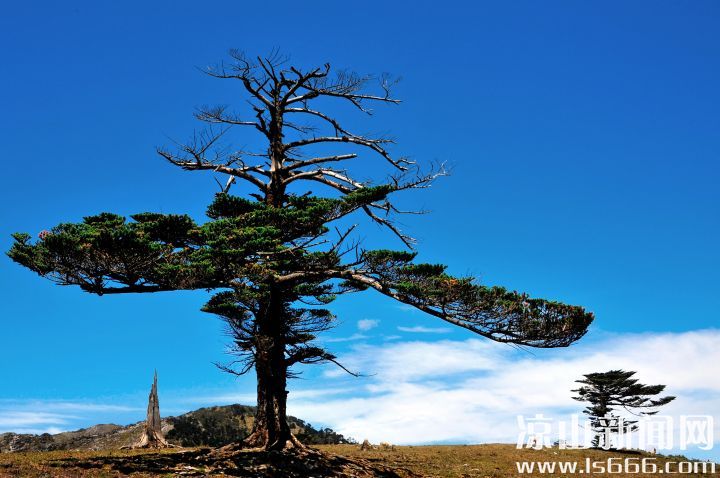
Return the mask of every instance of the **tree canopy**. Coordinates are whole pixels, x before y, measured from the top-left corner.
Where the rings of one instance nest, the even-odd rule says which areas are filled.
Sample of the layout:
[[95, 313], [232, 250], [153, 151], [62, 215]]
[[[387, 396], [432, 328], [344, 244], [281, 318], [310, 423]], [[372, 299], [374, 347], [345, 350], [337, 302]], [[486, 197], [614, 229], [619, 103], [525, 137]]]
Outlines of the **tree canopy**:
[[[387, 186], [361, 188], [338, 199], [291, 195], [283, 209], [223, 193], [217, 195], [206, 211], [210, 221], [198, 225], [190, 216], [140, 212], [129, 219], [110, 213], [85, 217], [83, 222], [61, 224], [42, 234], [42, 238], [33, 243], [28, 233], [14, 234], [15, 242], [8, 254], [15, 261], [61, 285], [76, 285], [85, 291], [101, 295], [193, 289], [227, 289], [208, 303], [204, 310], [216, 313], [229, 313], [227, 299], [242, 301], [247, 311], [253, 312], [253, 304], [269, 282], [293, 291], [292, 302], [306, 297], [328, 304], [337, 294], [360, 291], [370, 288], [453, 324], [498, 341], [540, 347], [566, 346], [583, 336], [593, 316], [582, 308], [542, 299], [534, 299], [520, 293], [478, 284], [472, 278], [447, 275], [444, 265], [413, 262], [416, 252], [387, 250], [362, 250], [349, 261], [345, 261], [337, 243], [326, 249], [307, 247], [331, 233], [328, 223], [387, 196], [393, 189]], [[323, 313], [316, 309], [302, 309], [302, 313]]]

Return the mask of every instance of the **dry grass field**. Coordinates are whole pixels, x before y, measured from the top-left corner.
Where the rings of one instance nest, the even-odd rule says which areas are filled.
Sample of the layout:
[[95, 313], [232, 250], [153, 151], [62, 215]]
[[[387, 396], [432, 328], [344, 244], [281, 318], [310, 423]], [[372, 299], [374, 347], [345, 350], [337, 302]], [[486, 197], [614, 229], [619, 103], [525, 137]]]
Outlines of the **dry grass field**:
[[[640, 477], [656, 477], [663, 473], [560, 473], [518, 473], [516, 466], [517, 461], [542, 462], [577, 462], [581, 467], [587, 458], [600, 462], [615, 458], [614, 462], [619, 463], [628, 458], [634, 463], [645, 457], [662, 469], [668, 461], [674, 462], [681, 461], [682, 457], [669, 457], [588, 450], [517, 450], [513, 445], [487, 444], [488, 445], [398, 447], [394, 450], [361, 450], [355, 445], [324, 445], [315, 447], [327, 454], [344, 457], [374, 466], [380, 471], [388, 467], [395, 469], [396, 473], [378, 471], [376, 475], [348, 472], [350, 476], [382, 476], [413, 477], [419, 476], [444, 478], [481, 477], [551, 476], [555, 477], [587, 475], [601, 477], [625, 476]], [[159, 452], [133, 450], [123, 451], [69, 451], [0, 454], [0, 476], [29, 478], [52, 477], [110, 477], [129, 476], [138, 477], [165, 476], [255, 476], [259, 477], [312, 476], [335, 476], [320, 466], [316, 466], [315, 471], [305, 474], [291, 462], [279, 462], [277, 456], [269, 458], [277, 463], [274, 467], [261, 464], [268, 456], [247, 456], [210, 462], [199, 458], [207, 455], [207, 450], [191, 449], [172, 449]], [[712, 476], [720, 477], [720, 466], [717, 473], [692, 473], [674, 475], [687, 477]], [[677, 472], [677, 465], [673, 465], [673, 470]], [[344, 462], [339, 458], [336, 463]]]
[[[455, 478], [466, 477], [488, 477], [499, 478], [521, 476], [583, 476], [577, 473], [573, 475], [559, 473], [553, 474], [519, 474], [516, 467], [517, 461], [546, 461], [550, 462], [573, 461], [583, 466], [587, 457], [600, 462], [616, 456], [620, 461], [629, 458], [636, 459], [644, 457], [654, 459], [660, 469], [666, 461], [680, 461], [685, 459], [680, 457], [668, 458], [646, 454], [627, 454], [594, 450], [567, 450], [549, 449], [539, 450], [517, 449], [514, 445], [502, 444], [487, 444], [485, 445], [396, 447], [396, 451], [383, 451], [379, 450], [361, 451], [356, 447], [348, 445], [327, 445], [318, 447], [322, 450], [351, 457], [359, 457], [370, 460], [378, 460], [387, 465], [406, 468], [429, 477]], [[599, 473], [589, 475], [595, 477], [616, 477], [621, 476], [644, 477], [657, 477], [657, 474], [646, 474], [640, 473], [631, 475]], [[715, 474], [686, 474], [681, 476], [720, 476], [720, 464]]]

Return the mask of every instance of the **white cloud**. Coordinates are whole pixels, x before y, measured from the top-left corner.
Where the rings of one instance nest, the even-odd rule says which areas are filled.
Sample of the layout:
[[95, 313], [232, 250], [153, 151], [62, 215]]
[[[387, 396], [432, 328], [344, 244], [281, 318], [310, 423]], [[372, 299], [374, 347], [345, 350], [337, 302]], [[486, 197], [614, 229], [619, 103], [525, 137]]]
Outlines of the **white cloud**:
[[37, 409], [63, 411], [73, 410], [77, 411], [108, 412], [128, 412], [143, 411], [142, 407], [131, 407], [120, 405], [106, 404], [102, 404], [86, 402], [75, 402], [59, 400], [32, 400], [23, 402], [23, 407], [30, 409]]
[[133, 416], [141, 417], [142, 408], [111, 404], [95, 403], [86, 401], [48, 400], [32, 399], [28, 400], [2, 399], [0, 403], [0, 433], [8, 432], [23, 433], [58, 433], [62, 431], [75, 429], [92, 424], [99, 423], [98, 419], [104, 420], [107, 414]]
[[379, 320], [373, 319], [362, 319], [357, 322], [357, 326], [360, 331], [368, 331], [378, 326], [379, 324]]
[[0, 430], [7, 430], [40, 425], [62, 425], [66, 424], [75, 417], [65, 415], [42, 412], [10, 411], [0, 411]]
[[404, 327], [406, 326], [398, 326], [397, 329], [402, 332], [419, 333], [448, 333], [452, 330], [448, 328], [434, 328], [422, 326]]
[[[517, 415], [533, 416], [538, 413], [568, 421], [570, 413], [579, 413], [584, 405], [571, 399], [576, 380], [586, 373], [619, 368], [637, 371], [640, 382], [667, 384], [666, 393], [679, 397], [663, 409], [663, 414], [675, 416], [693, 414], [715, 414], [715, 437], [720, 438], [720, 382], [714, 369], [720, 361], [720, 330], [704, 330], [679, 333], [607, 335], [600, 341], [588, 339], [568, 349], [523, 351], [482, 339], [401, 342], [353, 346], [353, 352], [339, 358], [349, 368], [373, 375], [365, 379], [352, 381], [358, 392], [354, 398], [331, 397], [320, 402], [290, 395], [290, 413], [315, 423], [321, 423], [356, 439], [411, 444], [438, 442], [515, 442], [518, 433]], [[332, 370], [327, 370], [325, 376], [330, 380], [348, 380]]]
[[[355, 345], [352, 353], [340, 358], [340, 362], [349, 368], [374, 377], [371, 386], [375, 388], [390, 387], [401, 381], [428, 380], [446, 377], [451, 374], [470, 372], [479, 372], [491, 370], [500, 358], [501, 349], [488, 340], [471, 339], [466, 341], [454, 341], [446, 340], [434, 342], [413, 341], [409, 342], [398, 342], [380, 346], [364, 344]], [[329, 368], [324, 375], [343, 376], [343, 372], [334, 368]]]

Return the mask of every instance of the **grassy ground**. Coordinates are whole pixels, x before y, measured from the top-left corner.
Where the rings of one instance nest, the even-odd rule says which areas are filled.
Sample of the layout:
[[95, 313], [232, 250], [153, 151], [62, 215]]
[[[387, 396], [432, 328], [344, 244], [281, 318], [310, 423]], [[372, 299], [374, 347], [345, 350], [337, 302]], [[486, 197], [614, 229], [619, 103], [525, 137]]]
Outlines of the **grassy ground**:
[[[384, 451], [378, 450], [360, 451], [358, 447], [346, 445], [320, 446], [323, 451], [340, 454], [353, 458], [357, 457], [369, 460], [379, 460], [390, 466], [397, 466], [407, 468], [430, 477], [454, 478], [467, 477], [485, 477], [500, 478], [520, 476], [583, 476], [583, 474], [568, 474], [557, 471], [553, 474], [519, 474], [515, 462], [524, 461], [536, 462], [543, 461], [553, 462], [572, 461], [584, 466], [586, 458], [606, 463], [608, 458], [617, 457], [616, 462], [631, 458], [630, 462], [645, 458], [653, 459], [659, 468], [669, 461], [674, 462], [686, 460], [681, 457], [669, 458], [645, 454], [629, 454], [596, 450], [569, 450], [547, 449], [540, 450], [524, 449], [518, 450], [514, 445], [500, 444], [489, 444], [485, 445], [396, 447], [396, 451]], [[659, 474], [592, 473], [593, 477], [616, 477], [621, 476], [644, 477], [657, 477]], [[720, 465], [717, 465], [715, 474], [683, 474], [678, 476], [692, 477], [705, 476], [720, 476]], [[677, 471], [677, 466], [672, 466], [671, 471]]]
[[[40, 452], [0, 453], [0, 477], [16, 477], [20, 478], [51, 477], [111, 477], [122, 476], [123, 474], [112, 470], [110, 466], [94, 469], [85, 469], [68, 465], [99, 457], [118, 458], [130, 458], [149, 454], [147, 450], [104, 450], [100, 451], [60, 451]], [[160, 454], [174, 454], [178, 450], [172, 449], [153, 452]], [[138, 478], [144, 476], [159, 476], [155, 474], [138, 474]]]
[[[398, 468], [398, 476], [420, 476], [450, 478], [471, 477], [483, 477], [550, 476], [556, 477], [585, 475], [555, 472], [551, 473], [519, 474], [516, 467], [518, 461], [538, 462], [543, 461], [552, 462], [567, 461], [584, 465], [586, 458], [606, 464], [608, 458], [615, 457], [617, 464], [630, 457], [630, 462], [638, 463], [641, 458], [650, 458], [661, 469], [667, 461], [683, 461], [680, 457], [672, 458], [657, 456], [588, 450], [518, 450], [512, 445], [488, 444], [490, 445], [398, 447], [394, 450], [361, 450], [355, 445], [328, 445], [316, 447], [324, 452], [378, 465]], [[0, 477], [38, 478], [43, 477], [113, 477], [130, 475], [134, 477], [169, 476], [286, 476], [257, 465], [258, 457], [228, 464], [228, 469], [217, 468], [217, 461], [210, 467], [196, 457], [203, 454], [197, 450], [167, 450], [159, 452], [129, 450], [124, 451], [17, 453], [0, 454]], [[630, 476], [635, 477], [656, 477], [660, 474], [636, 473], [594, 473], [589, 476], [606, 477]], [[710, 476], [720, 477], [720, 466], [715, 474], [680, 474], [687, 477]], [[677, 465], [673, 465], [672, 471], [678, 471]], [[250, 464], [255, 465], [250, 473]]]

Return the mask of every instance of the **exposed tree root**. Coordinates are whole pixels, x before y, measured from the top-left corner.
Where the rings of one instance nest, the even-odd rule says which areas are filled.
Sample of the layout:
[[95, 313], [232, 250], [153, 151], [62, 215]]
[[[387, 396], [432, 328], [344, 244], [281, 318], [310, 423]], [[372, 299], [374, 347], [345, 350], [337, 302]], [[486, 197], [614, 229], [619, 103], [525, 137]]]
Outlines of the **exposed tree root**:
[[303, 451], [311, 454], [319, 452], [308, 447], [298, 440], [296, 436], [291, 433], [288, 439], [283, 443], [268, 443], [267, 435], [261, 432], [254, 432], [240, 442], [226, 445], [213, 451], [213, 453], [218, 454], [246, 451], [260, 452], [263, 451]]

